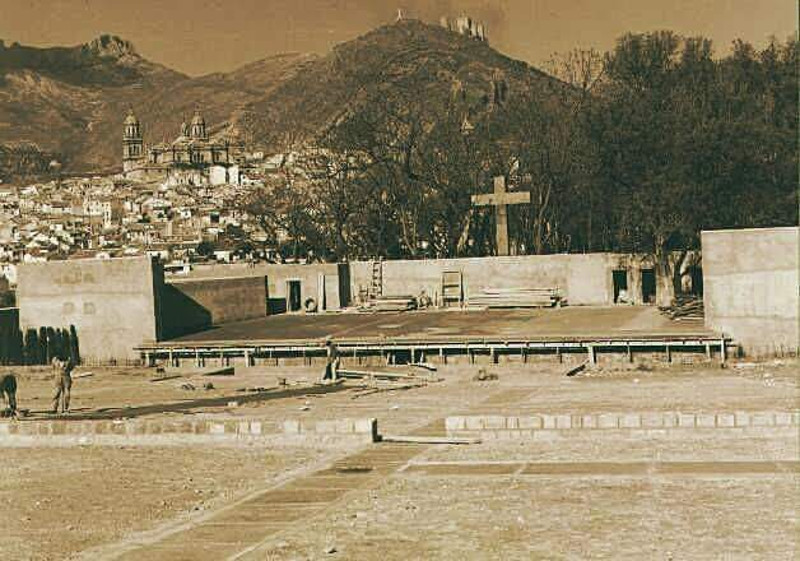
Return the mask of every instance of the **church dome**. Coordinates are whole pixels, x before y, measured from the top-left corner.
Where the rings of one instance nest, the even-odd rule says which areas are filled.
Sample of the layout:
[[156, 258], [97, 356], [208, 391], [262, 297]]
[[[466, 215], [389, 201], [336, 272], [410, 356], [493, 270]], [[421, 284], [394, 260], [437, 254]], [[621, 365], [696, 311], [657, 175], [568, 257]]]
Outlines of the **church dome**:
[[204, 119], [199, 112], [195, 112], [191, 122], [192, 125], [205, 125], [205, 123]]

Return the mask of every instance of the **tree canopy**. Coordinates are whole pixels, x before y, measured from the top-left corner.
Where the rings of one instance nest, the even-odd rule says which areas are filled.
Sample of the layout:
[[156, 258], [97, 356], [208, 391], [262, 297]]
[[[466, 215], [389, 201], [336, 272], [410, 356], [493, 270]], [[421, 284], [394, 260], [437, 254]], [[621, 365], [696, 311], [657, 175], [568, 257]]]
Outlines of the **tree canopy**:
[[455, 84], [449, 99], [422, 99], [411, 92], [388, 101], [376, 95], [357, 116], [344, 115], [322, 141], [305, 178], [281, 178], [252, 195], [245, 205], [272, 242], [285, 239], [284, 252], [297, 256], [310, 251], [328, 260], [373, 257], [444, 257], [493, 254], [494, 249], [492, 210], [472, 208], [469, 196], [491, 190], [491, 176], [504, 175], [513, 189], [531, 191], [531, 204], [509, 209], [511, 244], [517, 253], [609, 251], [653, 253], [668, 274], [670, 253], [698, 247], [701, 229], [796, 225], [798, 221], [797, 180], [798, 158], [798, 40], [772, 41], [763, 51], [738, 40], [729, 56], [715, 57], [711, 41], [662, 32], [624, 35], [608, 54], [577, 50], [554, 59], [551, 72], [562, 80], [549, 97], [505, 91], [500, 81], [482, 99], [473, 99]]

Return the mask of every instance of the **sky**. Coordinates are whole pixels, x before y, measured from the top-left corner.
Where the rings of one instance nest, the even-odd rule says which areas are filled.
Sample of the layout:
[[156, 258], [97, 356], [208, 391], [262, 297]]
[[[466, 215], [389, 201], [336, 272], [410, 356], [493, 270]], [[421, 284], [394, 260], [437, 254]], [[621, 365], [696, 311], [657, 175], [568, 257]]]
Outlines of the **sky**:
[[782, 41], [797, 31], [797, 0], [217, 0], [0, 0], [0, 40], [38, 46], [74, 45], [86, 42], [103, 33], [114, 33], [132, 42], [142, 56], [191, 75], [228, 71], [242, 65], [280, 52], [312, 52], [325, 54], [334, 44], [350, 40], [376, 27], [394, 21], [400, 7], [408, 17], [436, 23], [444, 14], [453, 17], [465, 13], [487, 24], [490, 44], [505, 54], [541, 67], [555, 52], [566, 52], [576, 47], [609, 50], [623, 33], [670, 29], [686, 36], [702, 35], [713, 40], [717, 54], [724, 55], [737, 37], [762, 47], [772, 34]]

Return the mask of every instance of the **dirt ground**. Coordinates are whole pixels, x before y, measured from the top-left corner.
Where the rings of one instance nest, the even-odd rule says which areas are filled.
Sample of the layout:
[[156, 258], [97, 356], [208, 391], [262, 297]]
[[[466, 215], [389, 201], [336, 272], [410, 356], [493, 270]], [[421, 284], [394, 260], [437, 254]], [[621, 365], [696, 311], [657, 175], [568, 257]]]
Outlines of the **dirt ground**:
[[[442, 476], [395, 469], [270, 537], [243, 559], [598, 559], [795, 559], [798, 554], [800, 482], [796, 473], [565, 477], [516, 474]], [[334, 445], [267, 448], [255, 445], [198, 445], [161, 447], [88, 447], [3, 449], [0, 471], [0, 559], [67, 559], [84, 551], [83, 559], [105, 559], [104, 546], [202, 519], [252, 492], [315, 470], [354, 452]], [[275, 429], [284, 419], [378, 418], [381, 433], [403, 435], [452, 414], [570, 412], [787, 410], [798, 406], [798, 362], [786, 360], [767, 362], [671, 366], [608, 364], [571, 379], [560, 375], [565, 366], [549, 361], [527, 364], [446, 366], [437, 372], [445, 381], [416, 389], [357, 397], [353, 389], [316, 397], [299, 396], [233, 407], [199, 407], [184, 413], [216, 417], [258, 417]], [[490, 441], [468, 446], [429, 446], [410, 460], [414, 463], [436, 462], [759, 461], [798, 460], [798, 439], [784, 436], [738, 437], [721, 434], [713, 439], [628, 440]], [[92, 369], [92, 376], [75, 380], [74, 407], [85, 410], [188, 400], [209, 394], [225, 397], [244, 387], [275, 387], [279, 376], [295, 382], [316, 377], [315, 368], [243, 369], [233, 377], [213, 378], [214, 390], [181, 390], [182, 380], [149, 383], [152, 370]], [[20, 406], [40, 410], [50, 394], [49, 371], [21, 370]], [[479, 367], [498, 374], [498, 381], [472, 381]]]
[[176, 523], [197, 517], [242, 495], [255, 487], [267, 485], [292, 471], [303, 471], [321, 460], [336, 457], [343, 452], [328, 449], [295, 447], [270, 451], [259, 447], [122, 447], [82, 447], [34, 449], [3, 449], [0, 488], [0, 509], [3, 513], [3, 530], [0, 539], [0, 559], [65, 559], [82, 550], [169, 522]]

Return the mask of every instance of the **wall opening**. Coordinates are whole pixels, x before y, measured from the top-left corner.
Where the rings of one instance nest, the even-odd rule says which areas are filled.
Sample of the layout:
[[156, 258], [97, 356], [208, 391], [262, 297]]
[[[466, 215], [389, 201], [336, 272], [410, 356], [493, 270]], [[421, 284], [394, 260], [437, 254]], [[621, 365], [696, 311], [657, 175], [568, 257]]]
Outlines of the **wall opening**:
[[642, 300], [644, 304], [654, 304], [656, 301], [656, 278], [654, 269], [641, 269], [641, 276]]
[[614, 304], [615, 303], [626, 302], [629, 300], [628, 289], [628, 279], [627, 270], [623, 269], [621, 270], [612, 270]]
[[286, 308], [288, 312], [297, 312], [301, 310], [301, 280], [286, 280]]

